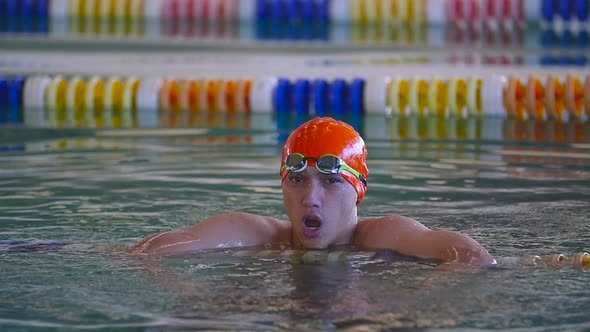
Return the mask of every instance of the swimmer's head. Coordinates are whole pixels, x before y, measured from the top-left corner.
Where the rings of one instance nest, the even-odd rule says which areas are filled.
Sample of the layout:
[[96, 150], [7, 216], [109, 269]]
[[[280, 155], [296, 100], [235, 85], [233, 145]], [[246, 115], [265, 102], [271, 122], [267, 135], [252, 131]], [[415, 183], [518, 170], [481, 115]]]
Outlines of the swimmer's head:
[[338, 173], [355, 188], [357, 195], [357, 205], [361, 202], [366, 193], [367, 187], [366, 181], [369, 172], [366, 164], [367, 150], [364, 141], [356, 130], [346, 123], [327, 117], [317, 117], [305, 123], [293, 131], [288, 138], [282, 150], [281, 175], [283, 182], [289, 172], [303, 171], [306, 166], [316, 166], [321, 173]]

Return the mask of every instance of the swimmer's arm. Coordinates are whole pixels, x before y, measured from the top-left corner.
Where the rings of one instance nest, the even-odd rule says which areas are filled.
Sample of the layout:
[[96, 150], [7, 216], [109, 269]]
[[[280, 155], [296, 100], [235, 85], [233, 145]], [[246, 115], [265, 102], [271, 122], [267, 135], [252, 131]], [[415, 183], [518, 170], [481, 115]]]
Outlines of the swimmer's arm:
[[213, 216], [190, 228], [178, 231], [155, 234], [141, 241], [131, 249], [131, 253], [154, 253], [159, 254], [178, 253], [203, 249], [260, 246], [260, 245], [290, 243], [290, 224], [272, 218], [243, 213], [229, 213]]
[[486, 250], [483, 246], [468, 236], [457, 232], [442, 230], [431, 230], [414, 219], [401, 216], [385, 216], [387, 217], [367, 219], [359, 223], [355, 240], [358, 246], [369, 249], [390, 249], [405, 255], [443, 262], [455, 262], [486, 266], [494, 265], [496, 261]]

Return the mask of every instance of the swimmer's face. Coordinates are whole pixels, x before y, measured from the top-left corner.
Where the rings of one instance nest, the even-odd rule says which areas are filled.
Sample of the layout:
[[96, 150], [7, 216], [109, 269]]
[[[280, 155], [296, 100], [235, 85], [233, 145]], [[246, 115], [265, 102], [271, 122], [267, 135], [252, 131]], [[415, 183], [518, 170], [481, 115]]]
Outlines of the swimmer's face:
[[325, 248], [330, 245], [345, 244], [350, 242], [357, 224], [357, 209], [356, 205], [357, 195], [355, 188], [339, 174], [323, 174], [314, 167], [307, 167], [303, 172], [289, 172], [282, 184], [284, 203], [288, 217], [292, 224], [293, 242], [294, 247], [313, 248]]

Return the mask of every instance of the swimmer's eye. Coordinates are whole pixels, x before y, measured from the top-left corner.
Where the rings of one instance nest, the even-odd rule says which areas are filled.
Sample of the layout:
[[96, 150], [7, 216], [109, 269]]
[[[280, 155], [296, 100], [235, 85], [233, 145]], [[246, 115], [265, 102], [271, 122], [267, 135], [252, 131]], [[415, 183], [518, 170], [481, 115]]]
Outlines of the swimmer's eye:
[[336, 184], [341, 183], [344, 181], [342, 177], [339, 175], [335, 174], [333, 175], [329, 175], [325, 177], [324, 182], [328, 183], [329, 184]]
[[299, 175], [289, 175], [288, 178], [289, 181], [295, 183], [299, 183], [303, 181], [303, 177]]

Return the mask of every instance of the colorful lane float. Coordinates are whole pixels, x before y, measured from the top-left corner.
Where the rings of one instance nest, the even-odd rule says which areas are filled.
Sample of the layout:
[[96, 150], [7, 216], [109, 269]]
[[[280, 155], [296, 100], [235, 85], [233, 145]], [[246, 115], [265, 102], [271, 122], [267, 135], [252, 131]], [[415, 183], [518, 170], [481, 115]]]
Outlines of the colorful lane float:
[[575, 253], [571, 259], [563, 254], [555, 254], [549, 255], [543, 258], [538, 255], [528, 256], [521, 258], [517, 259], [517, 263], [524, 265], [543, 266], [547, 266], [560, 267], [569, 265], [577, 267], [586, 268], [590, 268], [590, 255], [586, 252], [579, 252]]
[[25, 78], [19, 76], [8, 79], [0, 76], [0, 123], [18, 123], [22, 122], [22, 95], [25, 83]]
[[[527, 43], [532, 40], [544, 47], [565, 47], [588, 46], [589, 14], [589, 0], [339, 0], [91, 0], [4, 0], [0, 10], [0, 33], [14, 34], [23, 33], [36, 33], [63, 36], [96, 35], [118, 37], [168, 37], [245, 38], [300, 40], [336, 40], [414, 43], [425, 42], [437, 44], [441, 41], [473, 44], [473, 36], [482, 44], [512, 43]], [[541, 26], [534, 38], [526, 37], [512, 38], [525, 29], [527, 35], [533, 31], [524, 28], [533, 25]], [[438, 33], [430, 34], [429, 26], [448, 26], [447, 37]]]
[[411, 77], [393, 76], [362, 78], [286, 78], [282, 77], [228, 78], [121, 77], [47, 75], [0, 77], [0, 123], [22, 123], [31, 126], [104, 128], [171, 126], [192, 126], [198, 114], [203, 112], [224, 113], [243, 112], [310, 115], [360, 115], [365, 114], [410, 115], [464, 118], [485, 115], [503, 116], [520, 120], [531, 119], [538, 122], [551, 121], [565, 122], [571, 120], [585, 122], [590, 114], [590, 74], [585, 76], [573, 74], [562, 76], [549, 74], [544, 76], [530, 75], [526, 78], [514, 75], [477, 76], [465, 77]]
[[97, 0], [5, 0], [2, 12], [9, 18], [2, 28], [8, 31], [15, 32], [22, 31], [30, 26], [23, 23], [42, 18], [49, 20], [65, 19], [86, 23], [81, 29], [94, 26], [101, 21], [108, 21], [141, 19], [170, 20], [180, 23], [193, 21], [202, 22], [231, 20], [240, 22], [271, 21], [278, 23], [306, 23], [387, 24], [444, 24], [448, 23], [476, 25], [480, 24], [495, 25], [538, 23], [550, 24], [554, 22], [584, 24], [588, 22], [589, 4], [587, 0], [407, 0], [211, 0], [124, 0], [120, 1], [108, 0], [103, 1]]
[[538, 75], [530, 75], [525, 80], [516, 76], [510, 76], [503, 90], [503, 97], [504, 107], [508, 115], [517, 117], [521, 119], [528, 118], [537, 119], [542, 121], [548, 118], [553, 118], [564, 121], [570, 118], [579, 119], [586, 119], [590, 114], [590, 99], [587, 94], [590, 94], [590, 74], [583, 78], [577, 75], [570, 74], [563, 79], [555, 75], [548, 75], [544, 81]]
[[[165, 78], [107, 77], [94, 76], [90, 77], [56, 75], [52, 77], [42, 75], [25, 78], [0, 79], [0, 93], [2, 105], [7, 104], [2, 109], [0, 123], [23, 123], [28, 126], [41, 126], [65, 128], [102, 128], [155, 127], [165, 123], [167, 126], [190, 125], [192, 115], [199, 112], [244, 112], [249, 113], [252, 107], [261, 107], [260, 97], [252, 98], [253, 79], [185, 79]], [[21, 90], [14, 87], [18, 81], [23, 86]], [[18, 98], [8, 98], [22, 90]], [[23, 100], [22, 105], [12, 102], [12, 100]], [[268, 89], [261, 92], [269, 94]]]

